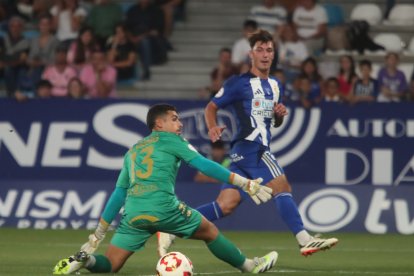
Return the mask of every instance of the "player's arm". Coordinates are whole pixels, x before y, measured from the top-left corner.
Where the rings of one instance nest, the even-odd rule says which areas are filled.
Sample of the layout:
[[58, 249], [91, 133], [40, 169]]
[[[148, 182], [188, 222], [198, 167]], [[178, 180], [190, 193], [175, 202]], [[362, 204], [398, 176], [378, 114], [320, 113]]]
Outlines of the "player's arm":
[[278, 128], [281, 124], [282, 125], [284, 118], [288, 113], [286, 107], [281, 103], [275, 103], [275, 104], [273, 109], [275, 118], [274, 121], [274, 127]]
[[209, 138], [210, 138], [212, 142], [215, 142], [220, 139], [222, 133], [226, 126], [218, 126], [217, 123], [217, 117], [218, 107], [214, 102], [210, 101], [207, 105], [205, 109], [205, 120], [207, 125]]
[[[89, 235], [89, 239], [86, 243], [81, 246], [81, 250], [91, 254], [97, 249], [100, 243], [105, 237], [107, 231], [110, 225], [120, 211], [125, 202], [127, 194], [127, 190], [129, 186], [128, 165], [124, 165], [124, 166], [119, 175], [117, 182], [116, 187], [109, 198], [106, 204], [95, 232]], [[126, 157], [124, 163], [127, 161]]]
[[230, 171], [217, 163], [206, 158], [201, 155], [199, 155], [193, 159], [188, 163], [206, 175], [214, 178], [220, 181], [232, 184], [239, 187], [249, 194], [257, 205], [266, 202], [272, 198], [272, 188], [265, 186], [259, 184], [264, 180], [260, 178], [259, 179], [251, 180]]

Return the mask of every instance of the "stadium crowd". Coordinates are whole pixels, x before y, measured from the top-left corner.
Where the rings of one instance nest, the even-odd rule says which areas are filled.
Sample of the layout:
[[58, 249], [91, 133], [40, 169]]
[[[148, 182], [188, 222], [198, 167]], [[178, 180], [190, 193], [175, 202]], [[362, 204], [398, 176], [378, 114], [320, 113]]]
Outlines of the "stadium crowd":
[[[2, 0], [0, 4], [1, 37], [0, 42], [0, 73], [3, 78], [7, 96], [22, 100], [34, 97], [106, 98], [116, 96], [116, 85], [123, 82], [139, 79], [146, 80], [150, 78], [150, 66], [154, 64], [164, 64], [167, 60], [167, 52], [173, 48], [169, 41], [175, 19], [183, 15], [185, 0], [140, 0], [121, 3], [111, 0], [80, 1], [76, 0], [20, 0], [16, 1]], [[137, 61], [141, 70], [137, 70]]]
[[[105, 98], [117, 96], [117, 86], [151, 79], [151, 65], [167, 63], [169, 51], [174, 49], [169, 40], [173, 30], [174, 21], [185, 18], [185, 0], [134, 0], [121, 2], [110, 0], [0, 0], [1, 37], [0, 42], [0, 73], [8, 97], [14, 97], [19, 100], [35, 97]], [[284, 1], [268, 0], [258, 0], [258, 5], [252, 6], [243, 26], [243, 36], [235, 42], [232, 48], [224, 46], [219, 53], [217, 65], [210, 73], [211, 83], [200, 91], [200, 98], [211, 98], [231, 75], [249, 71], [249, 47], [247, 40], [248, 35], [260, 28], [273, 33], [277, 49], [277, 58], [272, 67], [272, 74], [279, 80], [285, 91], [284, 99], [288, 102], [296, 102], [308, 108], [324, 101], [338, 101], [353, 104], [360, 102], [385, 102], [414, 101], [414, 73], [409, 77], [398, 69], [400, 52], [387, 52], [384, 56], [384, 65], [374, 77], [373, 63], [368, 59], [361, 59], [357, 62], [351, 54], [337, 56], [338, 70], [336, 76], [325, 77], [319, 72], [318, 57], [328, 49], [371, 50], [384, 51], [384, 47], [372, 41], [366, 32], [364, 38], [360, 36], [363, 26], [344, 22], [343, 18], [329, 16], [326, 7], [312, 0]], [[388, 16], [394, 1], [388, 1], [384, 17]], [[347, 25], [346, 34], [342, 28], [330, 28]], [[359, 36], [351, 34], [357, 28]]]
[[[346, 23], [343, 18], [328, 18], [327, 9], [313, 0], [300, 0], [289, 10], [278, 2], [284, 2], [273, 0], [262, 0], [261, 4], [252, 7], [243, 26], [243, 37], [234, 42], [232, 49], [224, 47], [220, 50], [218, 64], [210, 73], [211, 84], [200, 91], [200, 97], [207, 98], [214, 96], [219, 90], [226, 79], [234, 73], [243, 73], [249, 71], [249, 54], [250, 46], [247, 39], [250, 33], [255, 32], [258, 28], [267, 30], [273, 34], [277, 50], [277, 60], [272, 67], [272, 73], [281, 83], [285, 91], [284, 100], [288, 102], [296, 102], [308, 108], [323, 102], [329, 102], [333, 101], [354, 104], [361, 102], [389, 102], [414, 101], [414, 71], [411, 76], [406, 76], [398, 67], [401, 53], [386, 51], [384, 46], [375, 43], [370, 37], [368, 33], [361, 34], [363, 28], [357, 24], [366, 24], [357, 20], [352, 24]], [[337, 57], [338, 70], [336, 75], [324, 78], [319, 71], [318, 57], [330, 48], [349, 50], [348, 54], [344, 54]], [[378, 51], [384, 58], [383, 65], [374, 78], [373, 63], [368, 59], [360, 59], [359, 63], [354, 60], [351, 50], [361, 50], [363, 54], [365, 50]], [[394, 1], [390, 1], [385, 12], [388, 15]], [[358, 28], [359, 36], [352, 36], [352, 28]], [[354, 48], [350, 46], [352, 39], [356, 41]], [[328, 28], [332, 25], [340, 25], [341, 28]]]

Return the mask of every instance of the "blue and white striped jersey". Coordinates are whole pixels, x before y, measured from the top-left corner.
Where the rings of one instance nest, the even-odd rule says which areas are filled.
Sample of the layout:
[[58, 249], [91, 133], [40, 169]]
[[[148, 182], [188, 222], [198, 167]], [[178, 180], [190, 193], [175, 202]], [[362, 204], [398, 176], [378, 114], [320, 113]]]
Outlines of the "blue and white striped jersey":
[[224, 83], [224, 85], [212, 100], [219, 108], [231, 107], [232, 111], [235, 116], [237, 123], [237, 132], [233, 138], [233, 143], [239, 140], [244, 139], [249, 141], [253, 141], [268, 147], [271, 139], [270, 127], [274, 122], [274, 115], [273, 108], [275, 103], [280, 103], [283, 95], [282, 87], [274, 77], [270, 77], [267, 79], [261, 79], [249, 72], [241, 75], [232, 77]]

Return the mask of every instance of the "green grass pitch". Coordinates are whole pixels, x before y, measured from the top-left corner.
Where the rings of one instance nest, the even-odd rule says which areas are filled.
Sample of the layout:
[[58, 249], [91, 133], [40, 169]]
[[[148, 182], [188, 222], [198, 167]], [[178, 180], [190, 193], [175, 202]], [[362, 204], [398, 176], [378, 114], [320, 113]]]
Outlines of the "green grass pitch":
[[[306, 258], [300, 255], [297, 245], [290, 233], [250, 232], [223, 232], [249, 257], [263, 255], [269, 251], [276, 249], [279, 253], [279, 259], [275, 269], [266, 274], [271, 275], [398, 275], [414, 275], [414, 237], [401, 235], [379, 235], [339, 233], [334, 235], [340, 240], [339, 244], [332, 249]], [[0, 228], [0, 275], [51, 275], [52, 269], [59, 259], [66, 257], [76, 252], [82, 243], [86, 241], [89, 231], [83, 230], [20, 230], [4, 228]], [[193, 261], [196, 275], [241, 275], [237, 271], [228, 265], [216, 259], [207, 249], [203, 242], [178, 239], [172, 249], [184, 253]], [[133, 255], [118, 275], [154, 275], [155, 267], [158, 258], [156, 254], [156, 240], [154, 236], [148, 242], [145, 249]], [[112, 235], [111, 231], [97, 253], [103, 253]], [[91, 275], [87, 270], [82, 270], [80, 274]]]

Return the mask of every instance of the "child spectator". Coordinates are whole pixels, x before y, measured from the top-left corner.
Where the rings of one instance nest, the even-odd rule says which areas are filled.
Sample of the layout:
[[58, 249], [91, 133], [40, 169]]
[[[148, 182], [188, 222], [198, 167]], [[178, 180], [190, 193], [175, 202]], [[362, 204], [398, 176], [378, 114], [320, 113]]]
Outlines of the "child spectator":
[[79, 73], [84, 65], [90, 61], [90, 57], [92, 52], [98, 48], [98, 46], [96, 42], [91, 28], [85, 27], [80, 30], [79, 36], [76, 40], [71, 43], [69, 48], [67, 58], [70, 65], [77, 69]]
[[85, 65], [82, 70], [80, 74], [80, 78], [82, 82], [86, 88], [86, 95], [91, 98], [101, 98], [116, 97], [116, 76], [117, 74], [115, 69], [107, 63], [106, 57], [104, 52], [100, 51], [96, 51], [92, 53], [91, 62]]
[[130, 79], [135, 77], [135, 68], [137, 57], [134, 45], [128, 40], [125, 25], [119, 23], [116, 27], [115, 35], [110, 38], [106, 46], [108, 50], [107, 51], [108, 61], [117, 71], [117, 81], [123, 80]]
[[83, 84], [79, 78], [77, 77], [75, 77], [71, 79], [68, 84], [68, 94], [69, 98], [76, 99], [80, 99], [85, 98], [85, 88]]
[[319, 94], [321, 89], [323, 79], [319, 73], [316, 60], [314, 58], [310, 57], [309, 57], [302, 62], [301, 69], [301, 73], [300, 75], [308, 78], [311, 82], [312, 90], [319, 90]]
[[57, 48], [55, 56], [55, 62], [53, 65], [49, 65], [45, 70], [42, 75], [42, 79], [47, 80], [53, 85], [51, 93], [53, 97], [64, 97], [68, 96], [68, 92], [67, 88], [70, 80], [78, 74], [75, 69], [67, 64], [67, 50], [63, 45]]
[[325, 102], [339, 102], [341, 99], [339, 95], [340, 94], [339, 89], [339, 84], [338, 80], [334, 77], [330, 77], [332, 78], [328, 78], [325, 82], [325, 86], [323, 100]]
[[301, 76], [299, 79], [300, 83], [299, 84], [299, 92], [301, 97], [300, 99], [302, 106], [308, 109], [320, 103], [321, 99], [321, 96], [320, 89], [316, 89], [312, 86], [312, 82], [309, 78], [305, 76]]
[[47, 99], [52, 97], [52, 84], [47, 80], [40, 80], [37, 86], [36, 92], [37, 98]]
[[362, 60], [359, 64], [359, 69], [361, 74], [361, 78], [356, 81], [350, 95], [349, 100], [352, 103], [367, 102], [371, 102], [375, 101], [378, 95], [378, 84], [377, 80], [376, 80], [371, 77], [372, 69], [372, 63], [368, 60]]
[[355, 66], [354, 62], [353, 57], [345, 55], [347, 56], [342, 56], [340, 59], [340, 70], [339, 74], [337, 78], [338, 79], [340, 96], [345, 100], [349, 100], [349, 95], [357, 79], [357, 76], [355, 72]]
[[388, 53], [386, 56], [386, 61], [385, 66], [379, 71], [378, 76], [378, 80], [380, 89], [380, 93], [377, 99], [380, 102], [399, 102], [403, 97], [405, 99], [408, 88], [407, 82], [404, 73], [397, 68], [399, 61], [399, 57], [397, 53]]

